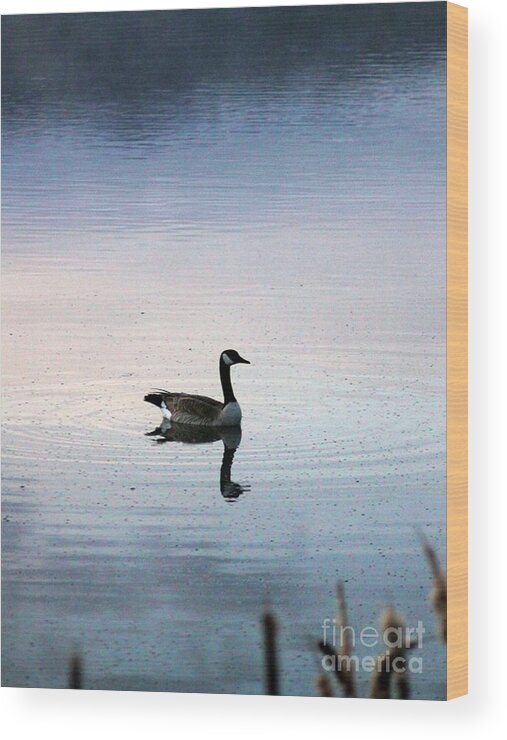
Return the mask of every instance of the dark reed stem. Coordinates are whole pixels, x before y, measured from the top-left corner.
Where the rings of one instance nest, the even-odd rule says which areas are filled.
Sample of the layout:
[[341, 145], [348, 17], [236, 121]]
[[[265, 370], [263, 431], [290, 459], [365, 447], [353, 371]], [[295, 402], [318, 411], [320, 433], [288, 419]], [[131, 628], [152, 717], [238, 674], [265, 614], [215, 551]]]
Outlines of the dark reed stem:
[[424, 553], [430, 567], [433, 578], [433, 584], [430, 599], [439, 624], [439, 633], [443, 642], [447, 642], [447, 580], [445, 572], [442, 569], [435, 550], [423, 534], [419, 531], [419, 536], [421, 540]]
[[69, 663], [69, 676], [68, 674], [69, 688], [72, 689], [82, 689], [82, 662], [81, 658], [78, 653], [71, 656]]
[[328, 674], [320, 672], [322, 673], [317, 674], [315, 682], [317, 692], [320, 697], [333, 698], [334, 696]]
[[[342, 658], [350, 659], [352, 652], [352, 646], [348, 630], [349, 626], [347, 605], [343, 583], [340, 580], [337, 585], [337, 625], [342, 627], [342, 642], [340, 646], [339, 653]], [[344, 690], [345, 697], [351, 698], [356, 696], [356, 692], [354, 672], [351, 663], [347, 664], [347, 660], [343, 660], [345, 666], [338, 675]]]
[[270, 611], [266, 610], [263, 615], [263, 629], [264, 643], [265, 665], [265, 693], [269, 695], [279, 696], [279, 674], [277, 650], [276, 640], [277, 630], [277, 624], [276, 619]]

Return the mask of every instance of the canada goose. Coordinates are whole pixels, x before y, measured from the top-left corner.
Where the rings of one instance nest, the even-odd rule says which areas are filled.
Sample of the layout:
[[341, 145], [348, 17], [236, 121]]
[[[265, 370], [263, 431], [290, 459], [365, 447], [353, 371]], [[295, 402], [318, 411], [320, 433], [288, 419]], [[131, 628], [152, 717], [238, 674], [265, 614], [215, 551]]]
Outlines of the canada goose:
[[145, 396], [144, 400], [157, 406], [161, 409], [163, 417], [179, 424], [199, 425], [219, 427], [236, 426], [240, 424], [242, 415], [241, 410], [233, 392], [230, 374], [231, 366], [239, 363], [250, 364], [248, 360], [243, 359], [236, 350], [229, 349], [222, 352], [220, 356], [219, 369], [224, 399], [223, 403], [205, 396], [171, 392], [159, 389], [157, 393], [151, 393]]

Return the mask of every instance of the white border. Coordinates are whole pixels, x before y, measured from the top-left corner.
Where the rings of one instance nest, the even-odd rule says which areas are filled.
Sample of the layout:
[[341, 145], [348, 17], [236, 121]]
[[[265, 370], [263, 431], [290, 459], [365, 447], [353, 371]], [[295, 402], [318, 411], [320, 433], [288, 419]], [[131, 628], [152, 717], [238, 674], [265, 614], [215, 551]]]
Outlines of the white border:
[[[1, 689], [0, 706], [4, 736], [43, 740], [105, 738], [199, 737], [211, 740], [275, 738], [366, 737], [379, 740], [403, 734], [412, 740], [433, 735], [447, 740], [475, 738], [479, 733], [497, 736], [505, 705], [506, 668], [504, 654], [504, 619], [507, 614], [505, 589], [506, 495], [505, 472], [507, 407], [506, 402], [507, 355], [505, 347], [507, 310], [505, 210], [506, 202], [505, 71], [507, 67], [507, 3], [503, 0], [463, 0], [469, 8], [470, 40], [470, 493], [470, 696], [449, 703], [361, 701], [197, 695], [87, 692]], [[315, 4], [308, 2], [178, 2], [86, 1], [4, 0], [1, 13], [77, 12], [95, 10], [122, 10]]]

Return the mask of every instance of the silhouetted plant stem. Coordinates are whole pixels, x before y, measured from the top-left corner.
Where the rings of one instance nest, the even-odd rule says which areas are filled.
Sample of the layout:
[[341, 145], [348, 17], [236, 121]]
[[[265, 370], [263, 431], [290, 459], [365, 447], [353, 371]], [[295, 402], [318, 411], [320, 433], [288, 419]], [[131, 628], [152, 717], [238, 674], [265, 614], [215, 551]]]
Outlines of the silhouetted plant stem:
[[69, 689], [82, 689], [82, 662], [81, 658], [79, 654], [75, 654], [70, 658], [69, 665]]
[[264, 643], [265, 665], [265, 693], [268, 695], [279, 695], [279, 673], [276, 637], [278, 628], [275, 616], [267, 609], [263, 615], [263, 629]]

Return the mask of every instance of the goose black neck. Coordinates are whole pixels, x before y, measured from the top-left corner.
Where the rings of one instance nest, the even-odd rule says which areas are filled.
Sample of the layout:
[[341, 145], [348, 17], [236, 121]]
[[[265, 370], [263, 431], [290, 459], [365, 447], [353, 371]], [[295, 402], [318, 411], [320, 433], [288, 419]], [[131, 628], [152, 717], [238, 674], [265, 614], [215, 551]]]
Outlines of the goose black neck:
[[224, 406], [231, 402], [235, 402], [236, 400], [233, 390], [231, 381], [230, 372], [230, 366], [225, 363], [221, 357], [220, 360], [219, 366], [220, 370], [220, 376], [224, 398]]

